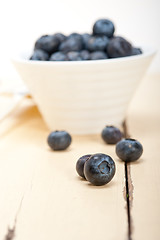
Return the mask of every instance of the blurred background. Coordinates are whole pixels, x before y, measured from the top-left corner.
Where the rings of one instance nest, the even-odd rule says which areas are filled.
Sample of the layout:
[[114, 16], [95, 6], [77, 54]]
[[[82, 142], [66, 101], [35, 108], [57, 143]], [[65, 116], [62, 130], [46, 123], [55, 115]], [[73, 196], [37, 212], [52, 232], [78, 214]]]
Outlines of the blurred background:
[[123, 36], [137, 46], [150, 45], [154, 46], [158, 51], [158, 52], [149, 71], [152, 73], [156, 73], [160, 72], [160, 32], [159, 28], [160, 20], [160, 0], [113, 0], [83, 0], [79, 1], [71, 0], [42, 0], [27, 0], [29, 1], [21, 0], [4, 0], [6, 1], [1, 1], [0, 12], [0, 81], [8, 81], [15, 80], [19, 81], [19, 77], [11, 64], [10, 59], [14, 54], [20, 51], [32, 48], [36, 39], [43, 34], [48, 34], [58, 32], [68, 34], [72, 32], [78, 32], [80, 33], [91, 32], [93, 24], [98, 18], [108, 18], [114, 22], [116, 27], [116, 33], [114, 34]]

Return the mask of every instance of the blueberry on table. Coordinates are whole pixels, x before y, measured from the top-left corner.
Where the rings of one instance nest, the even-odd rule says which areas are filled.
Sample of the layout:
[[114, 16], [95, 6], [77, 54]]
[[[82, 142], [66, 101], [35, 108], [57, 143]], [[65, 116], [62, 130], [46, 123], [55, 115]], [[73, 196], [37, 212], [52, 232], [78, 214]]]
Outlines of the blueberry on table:
[[68, 60], [66, 54], [62, 52], [58, 51], [60, 52], [56, 52], [51, 55], [49, 61], [67, 61]]
[[132, 54], [132, 47], [131, 43], [128, 42], [128, 41], [121, 37], [115, 37], [113, 38], [109, 41], [109, 42], [107, 46], [107, 53], [110, 58], [116, 58], [120, 57], [131, 56]]
[[68, 132], [64, 131], [53, 131], [55, 132], [51, 132], [48, 137], [47, 141], [49, 146], [50, 146], [52, 150], [64, 150], [69, 147], [69, 144], [70, 146], [72, 140], [71, 136]]
[[130, 162], [135, 161], [139, 159], [143, 152], [143, 148], [142, 144], [138, 141], [134, 139], [128, 138], [126, 139], [124, 139], [118, 142], [116, 146], [116, 153], [118, 157], [122, 160], [126, 162]]
[[96, 52], [92, 52], [90, 55], [90, 59], [93, 60], [107, 59], [108, 57], [106, 53], [102, 51], [94, 51]]
[[98, 20], [97, 20], [93, 26], [93, 34], [98, 35], [104, 35], [108, 37], [109, 38], [111, 38], [113, 36], [115, 29], [113, 22], [107, 19], [100, 19]]
[[89, 154], [87, 155], [85, 155], [79, 158], [76, 164], [76, 170], [79, 175], [80, 176], [84, 178], [85, 178], [84, 171], [84, 165], [85, 163], [89, 158], [90, 157], [92, 156]]
[[105, 36], [91, 36], [91, 38], [90, 36], [86, 42], [86, 49], [92, 52], [95, 51], [104, 51], [106, 49], [108, 42], [109, 44], [109, 39]]
[[57, 51], [59, 46], [60, 42], [56, 36], [52, 35], [43, 35], [45, 36], [41, 36], [36, 42], [35, 45], [35, 49], [40, 49], [45, 51], [49, 53], [49, 54], [53, 54], [52, 53]]
[[84, 50], [80, 51], [80, 56], [82, 59], [83, 60], [90, 60], [90, 52], [87, 50]]
[[85, 162], [84, 167], [84, 173], [85, 177], [91, 184], [99, 186], [102, 185], [106, 184], [111, 181], [115, 173], [116, 168], [113, 160], [109, 155], [101, 154], [103, 153], [98, 153], [93, 155]]
[[49, 59], [49, 54], [48, 53], [44, 51], [39, 49], [35, 49], [32, 56], [31, 55], [30, 60], [33, 60], [46, 61]]
[[137, 48], [133, 47], [132, 50], [132, 55], [137, 55], [142, 54], [142, 50], [139, 48]]
[[75, 51], [70, 51], [72, 52], [68, 52], [67, 55], [67, 59], [70, 61], [81, 61], [82, 59], [79, 52]]
[[122, 134], [120, 130], [116, 127], [112, 126], [106, 126], [103, 130], [101, 134], [102, 137], [104, 141], [108, 144], [115, 144], [121, 140], [122, 136]]
[[59, 51], [63, 51], [65, 53], [72, 51], [78, 51], [82, 50], [82, 46], [83, 46], [82, 42], [83, 41], [78, 38], [74, 37], [70, 37], [69, 39], [69, 36], [66, 40], [61, 43], [59, 47]]

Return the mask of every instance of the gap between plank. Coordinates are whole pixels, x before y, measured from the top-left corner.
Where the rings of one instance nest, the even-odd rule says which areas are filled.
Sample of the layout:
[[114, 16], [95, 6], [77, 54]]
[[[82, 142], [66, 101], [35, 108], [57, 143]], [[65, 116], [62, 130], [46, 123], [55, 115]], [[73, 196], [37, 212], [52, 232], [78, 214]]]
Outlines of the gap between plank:
[[16, 229], [17, 219], [21, 209], [23, 200], [24, 199], [24, 195], [23, 195], [21, 200], [20, 203], [20, 204], [17, 211], [16, 215], [14, 219], [14, 222], [12, 227], [8, 226], [7, 232], [4, 238], [4, 240], [13, 240], [15, 236]]
[[[132, 227], [133, 223], [131, 217], [131, 207], [133, 199], [133, 186], [131, 178], [131, 171], [130, 164], [126, 162], [124, 163], [125, 179], [125, 197], [127, 204], [127, 210], [128, 226], [128, 240], [132, 240]], [[127, 125], [125, 120], [122, 125], [124, 138], [129, 138], [130, 136], [128, 132], [128, 130]]]

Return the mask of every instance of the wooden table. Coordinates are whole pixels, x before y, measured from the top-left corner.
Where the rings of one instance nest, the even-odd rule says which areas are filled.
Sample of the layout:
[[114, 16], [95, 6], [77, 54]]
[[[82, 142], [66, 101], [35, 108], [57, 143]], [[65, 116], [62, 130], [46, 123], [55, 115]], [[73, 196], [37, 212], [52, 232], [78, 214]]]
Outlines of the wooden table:
[[[119, 160], [115, 153], [115, 146], [109, 146], [104, 143], [99, 135], [89, 136], [73, 136], [73, 142], [71, 146], [68, 150], [61, 152], [53, 152], [48, 147], [46, 141], [49, 132], [31, 98], [26, 98], [16, 111], [15, 111], [6, 119], [0, 125], [0, 239], [5, 240], [45, 240], [49, 239], [62, 240], [125, 240], [129, 239], [138, 240], [160, 240], [160, 234], [160, 126], [160, 76], [150, 76], [144, 78], [129, 108], [127, 120], [128, 131], [131, 136], [139, 140], [144, 145], [144, 153], [140, 160], [127, 166], [126, 172], [128, 179], [128, 196], [126, 193], [126, 179], [124, 163]], [[115, 159], [117, 171], [115, 177], [109, 184], [102, 187], [98, 187], [92, 186], [87, 182], [79, 178], [75, 170], [75, 165], [78, 158], [84, 154], [102, 152], [110, 155]], [[1, 96], [0, 100], [1, 112], [9, 104], [9, 100]]]

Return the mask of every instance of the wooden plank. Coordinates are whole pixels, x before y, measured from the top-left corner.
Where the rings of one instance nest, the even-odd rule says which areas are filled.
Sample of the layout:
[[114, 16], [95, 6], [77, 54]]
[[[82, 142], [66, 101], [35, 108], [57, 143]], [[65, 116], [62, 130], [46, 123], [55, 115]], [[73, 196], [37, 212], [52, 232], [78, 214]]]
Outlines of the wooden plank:
[[160, 150], [160, 82], [160, 76], [153, 76], [151, 77], [145, 78], [136, 94], [136, 95], [131, 104], [129, 112], [128, 120], [129, 126], [129, 130], [133, 138], [139, 139], [142, 143], [144, 147], [144, 153], [141, 159], [135, 163], [131, 164], [131, 176], [133, 187], [133, 200], [132, 204], [131, 211], [133, 229], [133, 240], [151, 240], [149, 239], [160, 240], [160, 231], [159, 227], [160, 223], [160, 156], [159, 158]]
[[[7, 231], [8, 224], [14, 225], [15, 217], [18, 211], [15, 233], [15, 240], [36, 240], [54, 239], [61, 240], [78, 240], [83, 239], [92, 240], [103, 239], [116, 240], [127, 239], [127, 224], [126, 203], [123, 196], [124, 184], [124, 165], [117, 160], [114, 146], [108, 146], [104, 144], [99, 136], [73, 136], [73, 142], [70, 148], [63, 152], [54, 152], [49, 150], [46, 141], [48, 131], [37, 110], [37, 109], [28, 98], [17, 111], [10, 118], [0, 125], [0, 150], [1, 154], [0, 163], [0, 187], [1, 191], [0, 195], [0, 238], [3, 239]], [[94, 187], [79, 178], [75, 170], [75, 165], [78, 158], [83, 154], [101, 152], [111, 155], [116, 161], [117, 172], [114, 178], [110, 184], [102, 187]]]

